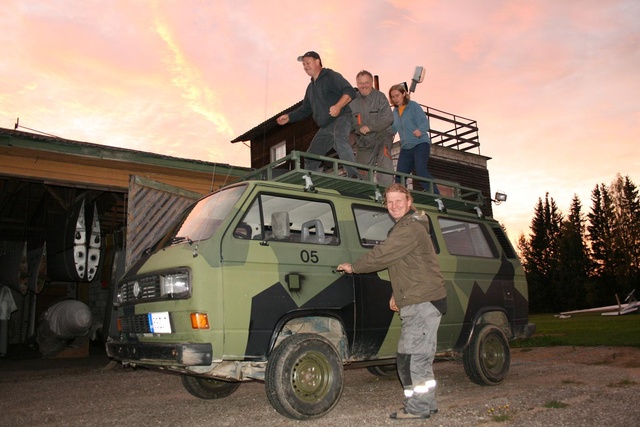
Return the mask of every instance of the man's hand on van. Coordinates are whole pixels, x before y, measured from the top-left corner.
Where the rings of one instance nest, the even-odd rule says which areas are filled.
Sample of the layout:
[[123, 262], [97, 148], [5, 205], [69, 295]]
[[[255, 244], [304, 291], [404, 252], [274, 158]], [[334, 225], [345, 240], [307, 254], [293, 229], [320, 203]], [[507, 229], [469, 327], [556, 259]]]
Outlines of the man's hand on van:
[[346, 273], [350, 274], [353, 273], [353, 269], [351, 264], [349, 263], [341, 263], [336, 269], [337, 271]]

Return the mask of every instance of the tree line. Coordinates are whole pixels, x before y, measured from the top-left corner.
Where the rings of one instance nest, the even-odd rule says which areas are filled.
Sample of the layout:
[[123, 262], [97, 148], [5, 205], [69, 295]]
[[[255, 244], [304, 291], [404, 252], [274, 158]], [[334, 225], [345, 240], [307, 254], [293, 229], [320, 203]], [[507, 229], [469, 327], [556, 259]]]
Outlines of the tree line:
[[562, 214], [553, 198], [546, 193], [544, 199], [539, 198], [535, 208], [529, 234], [526, 238], [524, 233], [519, 236], [517, 244], [529, 286], [529, 306], [532, 313], [550, 313], [616, 304], [615, 293], [623, 300], [633, 289], [640, 288], [640, 203], [637, 187], [628, 176], [622, 177], [619, 173], [611, 185], [597, 184], [591, 193], [591, 209], [586, 215], [582, 212], [582, 204], [578, 196], [574, 195], [567, 215]]

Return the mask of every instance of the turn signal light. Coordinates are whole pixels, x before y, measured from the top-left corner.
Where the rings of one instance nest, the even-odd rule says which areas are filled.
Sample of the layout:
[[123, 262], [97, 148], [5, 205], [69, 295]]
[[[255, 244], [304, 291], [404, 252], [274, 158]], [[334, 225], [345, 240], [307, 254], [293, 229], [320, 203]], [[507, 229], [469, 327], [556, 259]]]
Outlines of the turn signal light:
[[193, 329], [209, 329], [209, 326], [208, 317], [206, 313], [191, 313], [190, 317], [191, 319], [191, 324]]

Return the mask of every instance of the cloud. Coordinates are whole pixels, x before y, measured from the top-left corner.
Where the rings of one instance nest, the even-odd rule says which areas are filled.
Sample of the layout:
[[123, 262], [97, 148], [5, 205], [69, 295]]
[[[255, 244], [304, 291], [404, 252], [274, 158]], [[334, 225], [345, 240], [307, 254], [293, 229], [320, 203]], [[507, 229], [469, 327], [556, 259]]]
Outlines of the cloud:
[[497, 218], [508, 222], [511, 236], [527, 229], [536, 200], [548, 190], [560, 206], [567, 206], [575, 192], [587, 206], [590, 191], [597, 182], [611, 182], [616, 173], [633, 174], [640, 170], [636, 148], [640, 140], [640, 87], [637, 83], [640, 55], [639, 2], [632, 0], [535, 1], [383, 1], [230, 1], [86, 1], [62, 0], [56, 2], [7, 0], [0, 18], [3, 59], [0, 64], [0, 127], [13, 127], [17, 116], [24, 125], [67, 138], [133, 148], [170, 155], [249, 166], [249, 148], [228, 141], [302, 99], [309, 80], [295, 57], [308, 50], [318, 50], [326, 66], [341, 73], [354, 84], [356, 73], [364, 68], [379, 76], [381, 90], [410, 78], [416, 65], [425, 66], [427, 76], [412, 98], [423, 104], [478, 121], [482, 155], [491, 157], [489, 165], [493, 188], [508, 191], [510, 200], [495, 209]]
[[156, 17], [155, 25], [155, 29], [165, 43], [170, 55], [167, 60], [172, 76], [171, 81], [182, 93], [187, 102], [187, 106], [195, 112], [202, 115], [212, 122], [221, 134], [230, 137], [234, 134], [230, 124], [225, 115], [218, 112], [216, 107], [220, 106], [220, 102], [214, 90], [207, 86], [202, 80], [200, 72], [192, 66], [181, 50], [180, 46], [176, 42], [170, 29]]

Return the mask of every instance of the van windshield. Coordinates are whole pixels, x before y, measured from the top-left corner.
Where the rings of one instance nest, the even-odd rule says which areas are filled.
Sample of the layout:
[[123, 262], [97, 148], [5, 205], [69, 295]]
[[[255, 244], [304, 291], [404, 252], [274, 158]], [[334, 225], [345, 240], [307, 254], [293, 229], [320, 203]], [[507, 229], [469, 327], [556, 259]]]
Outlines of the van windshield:
[[159, 247], [165, 247], [177, 243], [189, 242], [190, 243], [208, 239], [215, 233], [245, 190], [247, 185], [241, 185], [233, 187], [214, 193], [207, 197], [202, 199], [187, 209], [159, 243]]

